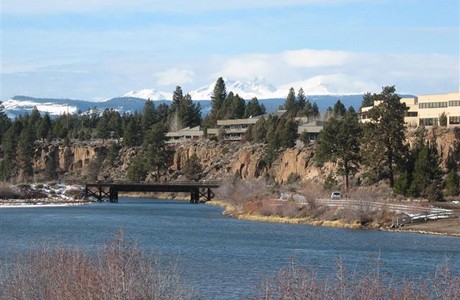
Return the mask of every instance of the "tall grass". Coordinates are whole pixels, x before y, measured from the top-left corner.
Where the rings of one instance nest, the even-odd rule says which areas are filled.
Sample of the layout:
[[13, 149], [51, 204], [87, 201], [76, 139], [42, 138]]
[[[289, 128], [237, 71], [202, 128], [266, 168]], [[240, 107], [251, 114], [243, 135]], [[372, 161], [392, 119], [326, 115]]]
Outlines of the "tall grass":
[[135, 241], [126, 239], [123, 232], [119, 232], [107, 245], [98, 250], [96, 254], [90, 254], [80, 249], [69, 249], [59, 246], [43, 244], [30, 250], [26, 255], [19, 256], [17, 261], [8, 266], [3, 266], [0, 287], [0, 299], [42, 299], [51, 300], [74, 299], [80, 300], [93, 299], [121, 299], [190, 299], [194, 298], [192, 291], [182, 283], [178, 272], [174, 265], [161, 266], [157, 257], [147, 254], [140, 250]]

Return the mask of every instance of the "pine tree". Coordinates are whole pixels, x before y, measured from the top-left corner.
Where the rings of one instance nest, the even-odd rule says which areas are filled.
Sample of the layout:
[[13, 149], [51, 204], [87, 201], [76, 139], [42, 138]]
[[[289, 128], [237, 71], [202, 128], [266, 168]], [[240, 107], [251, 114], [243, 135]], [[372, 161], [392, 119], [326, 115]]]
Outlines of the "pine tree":
[[292, 119], [288, 119], [284, 124], [281, 135], [281, 146], [287, 148], [289, 148], [294, 147], [298, 136], [298, 126], [297, 122]]
[[37, 133], [37, 139], [46, 139], [50, 137], [51, 135], [52, 124], [51, 121], [50, 117], [48, 113], [46, 113], [38, 126]]
[[4, 141], [3, 140], [3, 138], [6, 132], [11, 126], [12, 125], [11, 121], [8, 117], [4, 111], [4, 105], [3, 107], [1, 100], [0, 102], [0, 142]]
[[146, 163], [143, 155], [142, 154], [138, 154], [128, 168], [127, 173], [127, 178], [132, 182], [139, 182], [144, 181], [148, 173], [148, 171], [146, 167]]
[[339, 99], [335, 104], [332, 110], [333, 114], [333, 116], [337, 118], [340, 117], [344, 116], [347, 110], [346, 109], [343, 103], [342, 103]]
[[[400, 98], [395, 92], [394, 86], [388, 86], [383, 88], [381, 94], [373, 94], [371, 98], [377, 105], [368, 111], [371, 122], [366, 123], [363, 152], [363, 155], [366, 159], [366, 164], [375, 170], [375, 172], [382, 174], [386, 173], [392, 188], [394, 185], [394, 169], [402, 160], [407, 154], [407, 149], [404, 143], [405, 139], [405, 127], [404, 116], [407, 109], [404, 103], [400, 103]], [[386, 170], [383, 170], [382, 166], [386, 166]]]
[[460, 177], [454, 169], [451, 169], [445, 181], [445, 184], [446, 196], [455, 196], [459, 195], [460, 191]]
[[34, 135], [32, 131], [29, 127], [24, 127], [19, 137], [17, 149], [17, 157], [18, 165], [21, 170], [23, 175], [23, 179], [26, 179], [33, 175], [33, 167], [32, 165], [33, 151]]
[[440, 177], [441, 172], [439, 166], [439, 161], [436, 149], [425, 144], [419, 152], [415, 163], [413, 175], [413, 179], [410, 186], [410, 194], [415, 197], [419, 197], [420, 196], [428, 198], [430, 200], [440, 200], [441, 188], [440, 182], [441, 176]]
[[336, 117], [329, 120], [321, 131], [317, 143], [317, 151], [314, 158], [321, 163], [328, 161], [336, 162], [342, 170], [345, 180], [345, 185], [348, 192], [349, 186], [349, 175], [356, 171], [361, 159], [360, 152], [360, 143], [362, 135], [362, 130], [356, 114], [354, 110], [350, 109], [346, 113], [343, 118]]
[[184, 166], [183, 171], [184, 173], [190, 180], [197, 181], [201, 178], [202, 168], [198, 158], [194, 152], [187, 161]]
[[143, 145], [143, 151], [145, 159], [146, 165], [149, 170], [155, 170], [157, 182], [160, 178], [161, 172], [167, 169], [170, 161], [170, 152], [166, 147], [166, 133], [165, 128], [163, 124], [157, 123], [147, 132], [146, 132]]
[[294, 88], [292, 86], [289, 90], [286, 100], [284, 104], [284, 109], [289, 113], [291, 113], [296, 114], [297, 104]]
[[255, 97], [248, 102], [245, 108], [244, 115], [243, 117], [246, 118], [254, 117], [259, 116], [265, 114], [266, 110], [264, 105], [259, 103], [258, 99]]
[[361, 108], [364, 107], [370, 107], [374, 105], [374, 101], [371, 93], [366, 93], [363, 95], [363, 99], [361, 103]]
[[156, 111], [154, 103], [150, 99], [145, 102], [145, 104], [143, 109], [142, 120], [142, 130], [145, 132], [151, 128], [151, 127], [155, 122], [157, 115], [157, 111]]

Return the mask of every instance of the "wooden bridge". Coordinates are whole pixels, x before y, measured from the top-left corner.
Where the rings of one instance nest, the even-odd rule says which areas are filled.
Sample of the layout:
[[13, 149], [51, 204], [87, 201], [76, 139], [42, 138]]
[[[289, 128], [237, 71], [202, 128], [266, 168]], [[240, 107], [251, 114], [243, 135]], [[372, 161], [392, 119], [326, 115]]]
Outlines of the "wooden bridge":
[[99, 201], [104, 201], [104, 197], [110, 202], [118, 202], [118, 192], [169, 192], [176, 193], [180, 192], [185, 193], [190, 193], [190, 203], [197, 203], [209, 201], [215, 196], [212, 190], [219, 187], [219, 183], [215, 182], [191, 182], [169, 183], [164, 183], [160, 184], [156, 183], [111, 183], [97, 182], [93, 183], [87, 183], [85, 189], [85, 197], [94, 197]]

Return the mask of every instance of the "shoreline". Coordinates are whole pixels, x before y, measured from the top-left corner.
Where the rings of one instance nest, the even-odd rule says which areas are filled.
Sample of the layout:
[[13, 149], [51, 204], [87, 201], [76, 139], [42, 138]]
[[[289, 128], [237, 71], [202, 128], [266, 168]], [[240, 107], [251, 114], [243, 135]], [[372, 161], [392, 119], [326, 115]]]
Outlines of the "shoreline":
[[[273, 216], [267, 216], [247, 214], [237, 214], [234, 205], [224, 200], [214, 200], [205, 203], [208, 205], [219, 206], [224, 208], [222, 214], [239, 220], [244, 220], [258, 222], [264, 222], [286, 224], [320, 226], [333, 228], [337, 228], [357, 230], [371, 230], [392, 232], [422, 234], [443, 236], [460, 237], [460, 232], [442, 232], [441, 230], [435, 231], [427, 229], [411, 229], [411, 227], [415, 225], [410, 225], [405, 228], [392, 229], [388, 228], [364, 226], [358, 223], [348, 223], [338, 220], [333, 221], [321, 220], [310, 218], [292, 218]], [[423, 223], [423, 228], [430, 227], [427, 223]]]

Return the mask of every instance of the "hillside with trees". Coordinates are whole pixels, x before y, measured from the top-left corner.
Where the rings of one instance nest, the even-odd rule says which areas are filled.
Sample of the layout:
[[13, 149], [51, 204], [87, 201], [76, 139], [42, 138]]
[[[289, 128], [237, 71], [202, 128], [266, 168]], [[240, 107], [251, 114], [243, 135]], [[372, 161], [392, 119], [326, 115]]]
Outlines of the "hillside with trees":
[[[285, 173], [291, 162], [286, 160], [290, 153], [296, 153], [298, 162], [300, 154], [306, 158], [301, 171], [297, 165], [291, 177], [301, 181], [318, 180], [331, 188], [347, 191], [354, 187], [387, 183], [396, 195], [437, 200], [458, 196], [460, 189], [459, 177], [460, 145], [460, 134], [458, 129], [419, 127], [415, 130], [407, 128], [404, 123], [405, 107], [393, 86], [384, 87], [380, 93], [364, 94], [363, 105], [376, 104], [369, 112], [370, 121], [365, 123], [359, 122], [359, 113], [352, 107], [346, 108], [340, 100], [321, 115], [317, 105], [309, 100], [301, 88], [296, 92], [291, 88], [282, 107], [282, 113], [267, 114], [264, 105], [254, 98], [247, 101], [232, 92], [227, 93], [224, 80], [219, 77], [214, 88], [211, 112], [203, 118], [200, 105], [192, 100], [189, 94], [184, 94], [180, 86], [176, 87], [171, 105], [157, 104], [147, 99], [142, 112], [126, 113], [121, 114], [114, 109], [92, 110], [78, 114], [67, 114], [52, 118], [36, 109], [11, 121], [0, 108], [0, 138], [1, 142], [0, 179], [14, 183], [71, 179], [79, 181], [102, 179], [119, 179], [137, 182], [147, 180], [175, 180], [183, 176], [194, 180], [210, 179], [221, 171], [231, 177], [236, 175], [243, 178], [242, 171], [252, 163], [255, 167], [252, 177], [285, 184], [286, 177], [273, 173]], [[223, 149], [212, 158], [201, 153], [210, 153], [213, 149], [197, 149], [201, 147], [210, 147], [205, 136], [203, 142], [172, 146], [166, 143], [166, 133], [186, 127], [200, 126], [205, 130], [216, 126], [217, 120], [249, 118], [258, 117], [257, 122], [247, 130], [243, 140], [234, 147], [222, 141], [213, 141], [215, 149]], [[325, 123], [316, 143], [311, 143], [298, 133], [298, 127], [302, 120], [321, 120]], [[252, 148], [254, 162], [241, 163], [238, 168], [232, 168], [230, 159], [238, 159], [239, 151]], [[195, 150], [182, 157], [180, 163], [175, 163], [180, 148], [191, 147]], [[76, 158], [77, 151], [87, 151], [83, 158]], [[314, 179], [301, 174], [318, 174]], [[231, 164], [226, 168], [221, 167], [224, 162]], [[284, 164], [285, 171], [278, 170]]]

